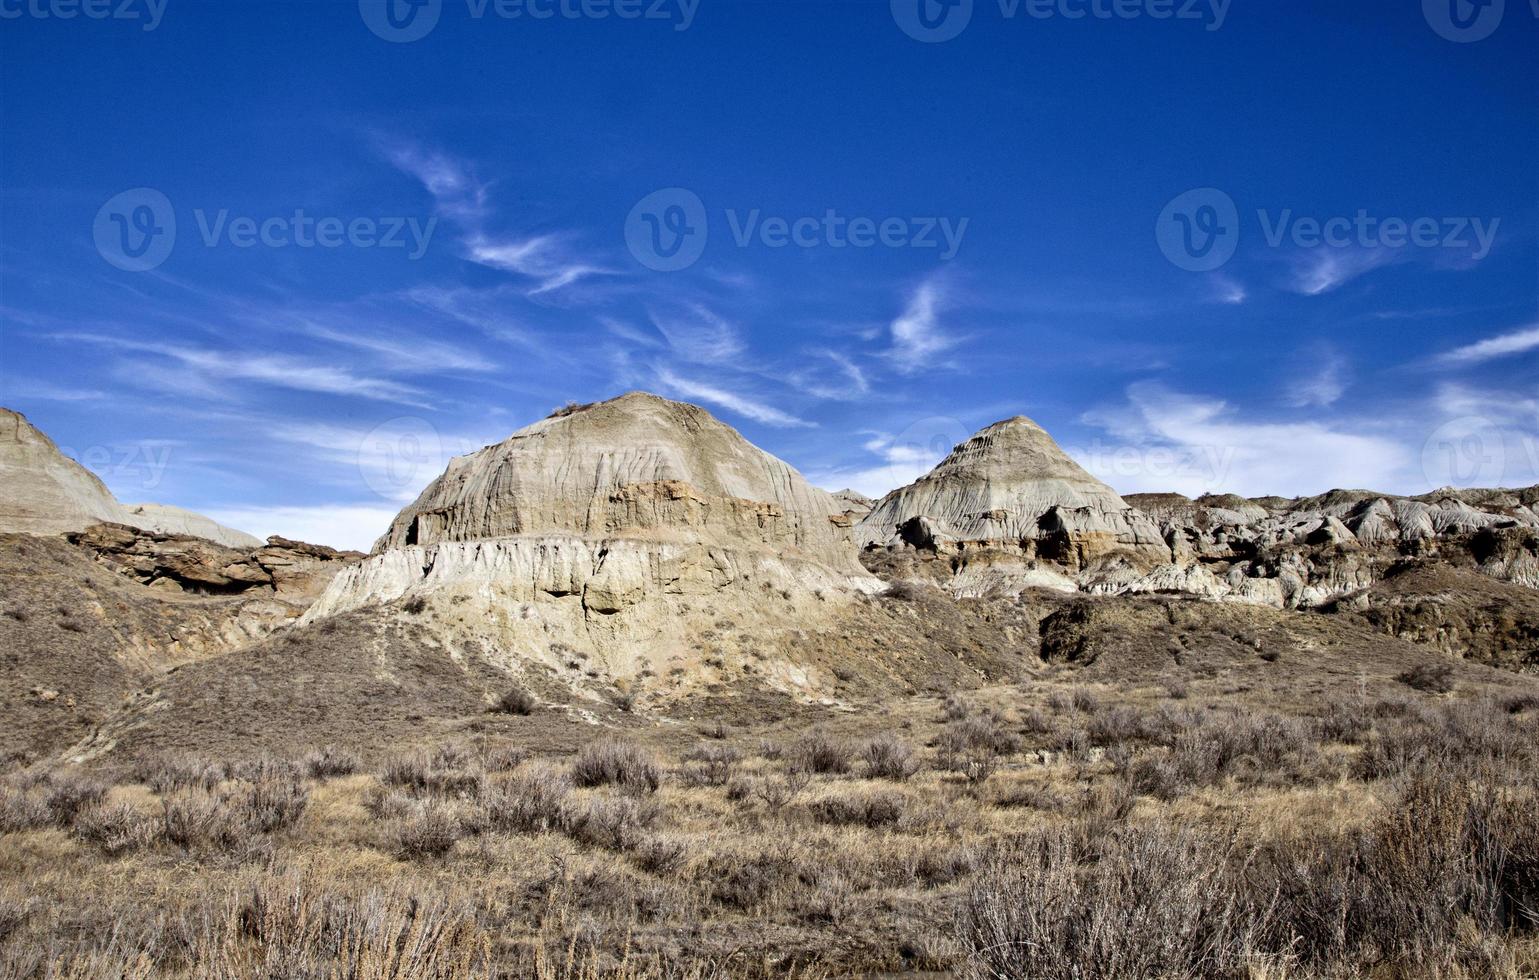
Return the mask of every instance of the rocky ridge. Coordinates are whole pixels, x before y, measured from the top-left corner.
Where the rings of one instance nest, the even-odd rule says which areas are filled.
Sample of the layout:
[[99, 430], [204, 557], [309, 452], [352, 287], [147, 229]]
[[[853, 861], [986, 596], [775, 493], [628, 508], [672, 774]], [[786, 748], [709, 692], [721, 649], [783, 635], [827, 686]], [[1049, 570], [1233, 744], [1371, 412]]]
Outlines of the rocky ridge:
[[225, 526], [205, 516], [179, 507], [151, 503], [122, 505], [94, 473], [62, 453], [54, 442], [20, 413], [0, 407], [0, 531], [39, 534], [52, 534], [79, 531], [101, 522], [123, 524], [158, 533], [195, 535], [229, 547], [259, 547], [262, 542], [253, 536]]

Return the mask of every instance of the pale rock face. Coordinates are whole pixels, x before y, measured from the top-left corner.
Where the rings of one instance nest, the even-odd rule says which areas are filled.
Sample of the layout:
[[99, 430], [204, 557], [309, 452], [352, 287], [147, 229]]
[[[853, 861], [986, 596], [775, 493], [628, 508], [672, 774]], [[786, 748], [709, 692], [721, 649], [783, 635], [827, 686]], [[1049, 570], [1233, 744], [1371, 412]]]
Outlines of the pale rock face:
[[173, 506], [153, 504], [121, 505], [97, 476], [62, 453], [54, 442], [19, 413], [0, 407], [0, 531], [40, 534], [57, 534], [82, 531], [101, 522], [123, 524], [161, 533], [195, 535], [229, 547], [244, 548], [258, 547], [263, 543], [255, 537], [222, 525], [205, 516]]
[[547, 534], [574, 535], [597, 540], [624, 537], [667, 543], [714, 544], [814, 561], [858, 576], [862, 573], [831, 518], [845, 509], [825, 491], [813, 487], [789, 465], [755, 447], [702, 408], [635, 391], [615, 399], [550, 417], [520, 430], [502, 442], [450, 462], [448, 469], [399, 515], [375, 548], [376, 553], [409, 546]]
[[126, 523], [124, 511], [100, 479], [78, 463], [63, 455], [53, 442], [19, 413], [0, 407], [0, 530], [37, 534], [55, 534], [78, 530], [102, 521]]
[[1019, 542], [1040, 539], [1060, 530], [1072, 537], [1100, 538], [1108, 544], [1145, 548], [1168, 555], [1155, 524], [1121, 499], [1114, 491], [1075, 463], [1039, 425], [1020, 415], [989, 426], [960, 445], [931, 472], [914, 483], [888, 494], [857, 526], [856, 541], [864, 547], [903, 544], [903, 530], [911, 521], [922, 517], [937, 540], [961, 542]]
[[176, 535], [189, 535], [206, 539], [230, 548], [245, 549], [261, 547], [264, 542], [252, 535], [223, 525], [201, 514], [174, 506], [149, 503], [124, 505], [128, 518], [125, 522], [140, 528], [163, 534]]
[[711, 628], [702, 611], [711, 601], [731, 601], [737, 618], [773, 629], [810, 622], [860, 593], [875, 593], [884, 586], [861, 568], [840, 521], [846, 506], [697, 407], [637, 392], [544, 419], [477, 453], [453, 460], [444, 474], [394, 520], [370, 559], [339, 574], [307, 619], [414, 596], [458, 622], [457, 633], [477, 636], [482, 646], [528, 645], [531, 635], [592, 651], [612, 674], [639, 669], [690, 648], [689, 633]]

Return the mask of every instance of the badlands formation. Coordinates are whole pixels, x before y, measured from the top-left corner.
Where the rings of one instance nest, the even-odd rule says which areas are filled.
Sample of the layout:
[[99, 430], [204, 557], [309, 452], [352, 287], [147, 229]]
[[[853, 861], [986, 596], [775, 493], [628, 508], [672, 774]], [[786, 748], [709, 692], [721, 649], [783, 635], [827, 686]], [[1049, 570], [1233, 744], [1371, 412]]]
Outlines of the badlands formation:
[[1208, 658], [1305, 649], [1324, 663], [1375, 664], [1390, 675], [1419, 658], [1456, 658], [1530, 671], [1539, 659], [1539, 489], [1443, 491], [1414, 498], [1347, 490], [1307, 499], [1119, 495], [1073, 462], [1038, 425], [1020, 416], [991, 425], [958, 446], [931, 473], [873, 503], [853, 491], [825, 492], [700, 408], [639, 392], [567, 408], [455, 461], [388, 525], [368, 557], [277, 538], [255, 545], [199, 516], [144, 504], [127, 508], [14, 412], [0, 459], [0, 582], [10, 614], [0, 618], [0, 645], [26, 652], [0, 694], [38, 723], [16, 727], [13, 748], [85, 758], [224, 739], [233, 753], [276, 749], [298, 733], [359, 745], [482, 717], [514, 684], [589, 725], [605, 718], [688, 716], [708, 703], [783, 718], [784, 705], [838, 711], [854, 702], [998, 683], [1059, 662], [1126, 682]]
[[121, 505], [97, 476], [62, 453], [54, 443], [19, 413], [0, 407], [0, 530], [41, 534], [80, 531], [99, 522], [118, 523], [170, 535], [193, 535], [232, 548], [256, 548], [263, 543], [253, 536], [222, 525], [202, 515], [176, 507], [149, 503]]

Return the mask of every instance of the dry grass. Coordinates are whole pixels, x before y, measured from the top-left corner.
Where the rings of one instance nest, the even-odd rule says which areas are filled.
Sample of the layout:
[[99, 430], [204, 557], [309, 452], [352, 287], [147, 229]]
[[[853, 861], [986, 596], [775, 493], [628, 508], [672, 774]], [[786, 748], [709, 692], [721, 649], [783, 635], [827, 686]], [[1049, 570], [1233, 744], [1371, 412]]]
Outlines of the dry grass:
[[149, 760], [114, 787], [87, 773], [25, 770], [0, 779], [0, 976], [165, 977], [747, 977], [925, 973], [1045, 977], [1513, 977], [1532, 971], [1534, 910], [1539, 907], [1539, 712], [1495, 700], [1368, 701], [1309, 718], [1242, 708], [1198, 695], [1179, 701], [1065, 684], [1049, 690], [997, 687], [945, 702], [935, 698], [798, 733], [741, 726], [672, 750], [614, 736], [566, 757], [453, 739], [393, 756], [370, 775], [337, 748], [234, 764], [183, 756]]

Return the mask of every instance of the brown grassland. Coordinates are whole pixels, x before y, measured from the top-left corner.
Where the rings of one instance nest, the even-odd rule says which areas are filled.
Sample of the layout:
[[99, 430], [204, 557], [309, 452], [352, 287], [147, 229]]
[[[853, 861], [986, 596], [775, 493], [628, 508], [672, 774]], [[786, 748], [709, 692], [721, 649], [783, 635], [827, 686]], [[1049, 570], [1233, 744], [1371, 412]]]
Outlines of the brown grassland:
[[[1062, 665], [1017, 684], [876, 703], [801, 729], [737, 727], [726, 721], [595, 729], [575, 750], [534, 749], [498, 730], [366, 756], [336, 748], [232, 761], [184, 752], [147, 753], [115, 770], [15, 764], [0, 785], [0, 977], [542, 978], [895, 975], [1048, 978], [1524, 977], [1539, 969], [1533, 931], [1539, 901], [1539, 698], [1461, 682], [1435, 668], [1340, 692], [1332, 706], [1280, 715], [1261, 698], [1197, 675], [1142, 685], [1091, 683]], [[552, 710], [511, 692], [496, 709], [534, 726]]]

